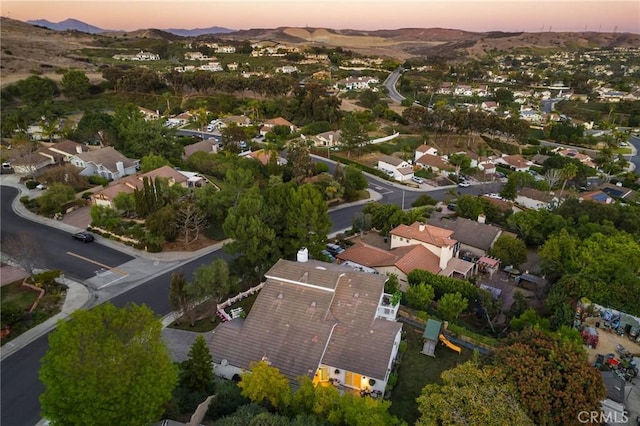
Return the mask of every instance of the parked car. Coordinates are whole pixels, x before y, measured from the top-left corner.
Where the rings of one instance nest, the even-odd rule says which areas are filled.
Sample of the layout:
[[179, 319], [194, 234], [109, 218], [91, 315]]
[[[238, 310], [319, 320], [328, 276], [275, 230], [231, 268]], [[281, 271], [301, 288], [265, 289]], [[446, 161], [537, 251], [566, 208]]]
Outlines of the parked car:
[[94, 236], [88, 232], [79, 232], [72, 235], [72, 238], [81, 241], [85, 243], [89, 243], [94, 241]]
[[346, 250], [337, 244], [329, 243], [326, 246], [328, 251], [331, 255], [335, 257], [339, 254], [345, 251]]
[[466, 181], [462, 181], [457, 185], [460, 187], [469, 187], [470, 185], [470, 183]]
[[46, 184], [42, 183], [38, 184], [35, 188], [39, 190], [45, 190], [47, 188]]
[[422, 178], [414, 176], [414, 177], [411, 178], [412, 181], [418, 184], [423, 184], [424, 182], [424, 180]]

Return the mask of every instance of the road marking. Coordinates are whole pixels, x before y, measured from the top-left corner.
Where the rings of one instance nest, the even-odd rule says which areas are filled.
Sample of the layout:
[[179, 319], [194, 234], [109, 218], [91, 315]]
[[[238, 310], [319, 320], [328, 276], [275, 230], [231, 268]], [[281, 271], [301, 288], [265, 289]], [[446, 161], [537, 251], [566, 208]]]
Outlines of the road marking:
[[80, 255], [70, 252], [66, 252], [66, 254], [70, 255], [90, 263], [92, 263], [106, 269], [106, 270], [114, 272], [119, 274], [123, 276], [127, 276], [129, 274], [116, 268], [113, 268], [107, 265], [101, 263]]

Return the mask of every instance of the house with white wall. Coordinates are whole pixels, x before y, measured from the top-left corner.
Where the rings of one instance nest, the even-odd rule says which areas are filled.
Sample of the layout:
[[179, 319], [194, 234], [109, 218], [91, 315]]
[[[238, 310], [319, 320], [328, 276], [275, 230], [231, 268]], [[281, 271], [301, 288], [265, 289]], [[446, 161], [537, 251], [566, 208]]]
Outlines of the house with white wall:
[[329, 131], [321, 133], [316, 135], [308, 136], [301, 135], [301, 139], [305, 140], [309, 139], [315, 147], [337, 147], [340, 143], [340, 133], [339, 129], [338, 131]]
[[377, 168], [385, 172], [395, 179], [399, 181], [409, 181], [413, 176], [413, 167], [405, 160], [387, 155], [382, 155], [378, 161]]
[[342, 266], [311, 260], [302, 255], [299, 262], [280, 260], [265, 274], [266, 281], [246, 318], [237, 318], [224, 322], [215, 329], [209, 344], [213, 357], [215, 374], [226, 379], [237, 379], [250, 368], [251, 363], [263, 361], [276, 368], [292, 383], [305, 376], [311, 378], [316, 385], [336, 385], [344, 389], [383, 393], [397, 355], [401, 337], [402, 324], [395, 321], [398, 306], [391, 305], [392, 295], [383, 293], [386, 276], [359, 272]]
[[139, 160], [130, 159], [126, 157], [112, 147], [105, 147], [100, 149], [76, 154], [70, 158], [70, 162], [77, 167], [84, 169], [79, 173], [83, 176], [101, 176], [111, 181], [116, 180], [129, 175], [135, 174], [139, 165]]

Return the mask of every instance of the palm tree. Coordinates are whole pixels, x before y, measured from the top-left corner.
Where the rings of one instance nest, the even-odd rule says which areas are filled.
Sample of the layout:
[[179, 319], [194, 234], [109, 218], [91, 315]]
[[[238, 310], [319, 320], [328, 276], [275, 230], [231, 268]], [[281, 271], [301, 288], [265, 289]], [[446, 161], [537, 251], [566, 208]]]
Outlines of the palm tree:
[[564, 180], [559, 196], [561, 200], [565, 188], [568, 181], [572, 179], [577, 175], [578, 169], [577, 165], [571, 162], [565, 164], [561, 170], [561, 174]]

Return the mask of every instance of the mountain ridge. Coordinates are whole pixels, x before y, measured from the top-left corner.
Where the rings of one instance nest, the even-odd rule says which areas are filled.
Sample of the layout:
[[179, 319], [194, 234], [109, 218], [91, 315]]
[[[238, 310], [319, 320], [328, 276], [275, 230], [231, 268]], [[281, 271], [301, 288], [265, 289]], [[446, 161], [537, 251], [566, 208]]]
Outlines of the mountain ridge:
[[[56, 31], [62, 31], [73, 30], [83, 32], [90, 34], [117, 33], [130, 33], [148, 30], [143, 28], [131, 31], [107, 29], [104, 29], [73, 18], [69, 18], [59, 22], [52, 22], [45, 19], [30, 20], [24, 21], [25, 23], [46, 28]], [[185, 29], [177, 28], [159, 29], [159, 30], [176, 35], [184, 37], [193, 37], [210, 34], [224, 34], [236, 31], [228, 28], [216, 26], [204, 28]]]

